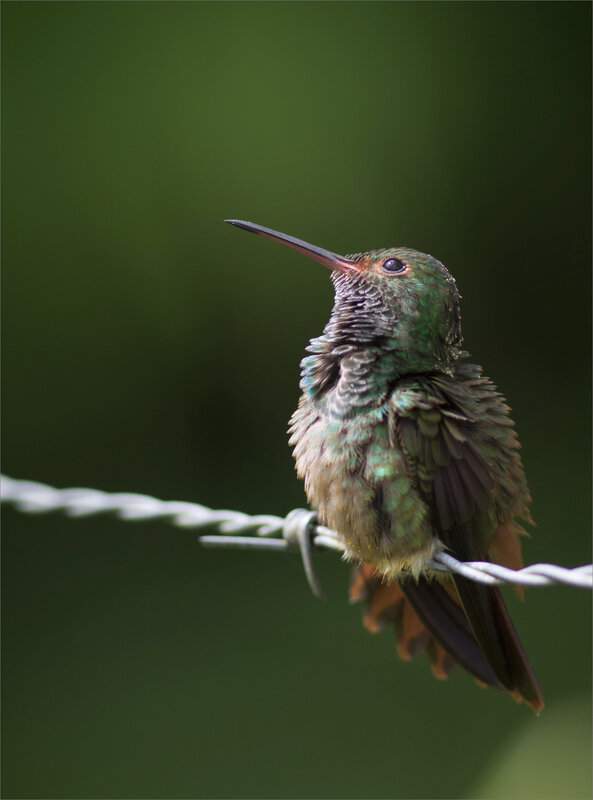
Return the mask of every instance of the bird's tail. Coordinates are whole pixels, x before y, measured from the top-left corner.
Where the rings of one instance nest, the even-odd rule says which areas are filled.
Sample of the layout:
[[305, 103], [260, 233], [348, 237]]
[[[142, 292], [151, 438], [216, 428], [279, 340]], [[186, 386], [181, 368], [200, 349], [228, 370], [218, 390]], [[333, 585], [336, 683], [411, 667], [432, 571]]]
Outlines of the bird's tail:
[[390, 623], [394, 625], [398, 656], [407, 661], [426, 649], [433, 673], [439, 679], [446, 678], [456, 663], [468, 671], [480, 684], [508, 690], [517, 701], [525, 700], [538, 714], [543, 707], [543, 699], [538, 684], [508, 613], [500, 591], [495, 587], [486, 587], [462, 578], [442, 581], [425, 579], [389, 582], [377, 575], [370, 564], [354, 567], [350, 591], [351, 601], [364, 600], [366, 605], [364, 625], [374, 633]]

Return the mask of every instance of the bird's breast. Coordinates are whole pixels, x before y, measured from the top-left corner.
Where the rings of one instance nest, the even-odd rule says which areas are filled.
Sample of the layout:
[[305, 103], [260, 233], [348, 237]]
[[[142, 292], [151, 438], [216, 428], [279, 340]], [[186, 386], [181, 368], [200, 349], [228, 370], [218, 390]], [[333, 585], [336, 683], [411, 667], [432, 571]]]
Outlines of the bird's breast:
[[322, 522], [336, 531], [342, 538], [348, 557], [373, 563], [378, 569], [392, 576], [413, 566], [411, 562], [433, 556], [432, 537], [426, 506], [414, 488], [404, 453], [398, 445], [389, 441], [386, 404], [358, 409], [347, 416], [337, 417], [330, 412], [330, 403], [304, 395], [291, 420], [290, 431], [298, 475], [303, 478], [308, 499], [312, 506], [317, 509]]

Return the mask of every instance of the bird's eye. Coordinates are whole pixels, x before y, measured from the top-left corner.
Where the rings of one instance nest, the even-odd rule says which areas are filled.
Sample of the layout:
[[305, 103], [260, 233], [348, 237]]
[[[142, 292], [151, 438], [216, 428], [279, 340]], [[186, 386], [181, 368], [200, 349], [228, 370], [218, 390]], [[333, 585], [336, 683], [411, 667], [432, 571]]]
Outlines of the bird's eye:
[[396, 258], [389, 258], [384, 261], [381, 266], [384, 271], [390, 273], [398, 273], [404, 271], [406, 268], [406, 264], [400, 260]]

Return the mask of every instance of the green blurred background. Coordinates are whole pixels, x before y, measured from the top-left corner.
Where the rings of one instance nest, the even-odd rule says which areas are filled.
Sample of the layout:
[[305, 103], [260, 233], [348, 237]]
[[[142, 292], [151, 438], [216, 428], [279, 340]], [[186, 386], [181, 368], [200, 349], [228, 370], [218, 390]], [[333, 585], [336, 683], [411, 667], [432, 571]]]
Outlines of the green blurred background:
[[[308, 339], [322, 330], [333, 299], [326, 269], [290, 251], [223, 225], [224, 217], [251, 219], [342, 253], [400, 244], [433, 253], [451, 268], [461, 289], [466, 346], [508, 396], [520, 433], [538, 528], [524, 549], [527, 562], [590, 563], [591, 7], [589, 3], [2, 3], [3, 127], [3, 471], [12, 476], [68, 486], [140, 492], [245, 511], [281, 514], [305, 503], [286, 440], [285, 425], [298, 400], [298, 365]], [[5, 509], [3, 547], [3, 797], [49, 797], [590, 798], [591, 600], [589, 592], [566, 588], [529, 590], [525, 605], [508, 595], [512, 613], [543, 685], [548, 707], [539, 719], [498, 692], [480, 690], [459, 670], [444, 685], [432, 679], [425, 656], [410, 664], [397, 661], [389, 631], [373, 638], [361, 627], [361, 610], [346, 603], [349, 568], [330, 554], [317, 559], [329, 602], [313, 598], [297, 556], [203, 551], [195, 535], [155, 523], [24, 515]]]

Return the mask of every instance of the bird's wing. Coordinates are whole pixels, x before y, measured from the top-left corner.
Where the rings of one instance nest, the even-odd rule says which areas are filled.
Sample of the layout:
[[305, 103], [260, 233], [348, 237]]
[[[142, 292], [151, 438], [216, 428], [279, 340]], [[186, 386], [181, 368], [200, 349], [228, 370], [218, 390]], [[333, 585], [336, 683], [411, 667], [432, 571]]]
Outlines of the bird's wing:
[[453, 403], [436, 383], [422, 379], [405, 381], [393, 393], [389, 406], [388, 427], [391, 445], [402, 447], [419, 491], [434, 512], [436, 526], [441, 531], [448, 531], [453, 524], [469, 522], [477, 512], [487, 513], [492, 505], [495, 484], [487, 462], [473, 438], [476, 422], [466, 411]]
[[[518, 444], [504, 403], [490, 382], [481, 378], [477, 373], [466, 399], [454, 382], [444, 378], [415, 378], [400, 382], [391, 396], [388, 417], [388, 429], [391, 445], [401, 447], [418, 490], [431, 510], [435, 532], [454, 556], [463, 561], [485, 559], [498, 531], [507, 532], [510, 539], [515, 542], [514, 513], [526, 506], [524, 499], [527, 495], [522, 468], [517, 453]], [[453, 579], [461, 605], [478, 644], [500, 683], [511, 691], [517, 691], [536, 708], [541, 704], [541, 693], [522, 646], [510, 619], [500, 591], [454, 575]], [[428, 583], [404, 584], [404, 594], [429, 631], [461, 661], [454, 634], [459, 622], [450, 615], [449, 631], [437, 611], [438, 601]]]

